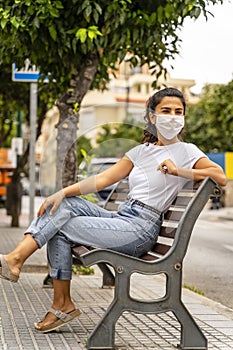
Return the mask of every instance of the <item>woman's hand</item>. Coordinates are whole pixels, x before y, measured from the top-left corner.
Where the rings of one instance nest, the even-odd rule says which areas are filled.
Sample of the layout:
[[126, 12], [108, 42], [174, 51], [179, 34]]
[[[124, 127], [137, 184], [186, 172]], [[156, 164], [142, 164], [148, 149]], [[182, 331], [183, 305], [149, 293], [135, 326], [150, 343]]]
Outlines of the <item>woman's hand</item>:
[[164, 160], [158, 167], [158, 171], [159, 169], [162, 173], [166, 174], [167, 172], [168, 174], [177, 176], [178, 174], [178, 170], [176, 166], [172, 160], [171, 159], [168, 159]]
[[50, 215], [53, 215], [59, 206], [65, 196], [65, 195], [63, 191], [64, 190], [60, 190], [47, 198], [42, 204], [39, 209], [37, 214], [40, 218], [41, 217], [46, 209], [50, 206], [52, 206], [52, 207], [50, 211]]
[[220, 186], [226, 186], [227, 182], [227, 179], [221, 167], [206, 157], [202, 157], [197, 160], [192, 169], [186, 168], [177, 168], [171, 159], [166, 159], [158, 166], [158, 170], [165, 174], [167, 173], [176, 176], [178, 176], [195, 181], [200, 181], [204, 179], [209, 176], [213, 178]]

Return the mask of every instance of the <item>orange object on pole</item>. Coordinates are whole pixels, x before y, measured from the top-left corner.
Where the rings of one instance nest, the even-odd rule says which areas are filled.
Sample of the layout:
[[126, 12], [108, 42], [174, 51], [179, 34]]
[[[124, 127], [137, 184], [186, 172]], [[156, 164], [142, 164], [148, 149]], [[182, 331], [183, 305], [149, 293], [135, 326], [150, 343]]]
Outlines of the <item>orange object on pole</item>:
[[10, 155], [10, 150], [6, 148], [1, 148], [0, 151], [0, 197], [5, 197], [7, 193], [7, 184], [8, 184], [12, 181], [11, 179], [13, 169], [14, 171], [15, 165], [16, 164], [12, 164], [12, 161]]

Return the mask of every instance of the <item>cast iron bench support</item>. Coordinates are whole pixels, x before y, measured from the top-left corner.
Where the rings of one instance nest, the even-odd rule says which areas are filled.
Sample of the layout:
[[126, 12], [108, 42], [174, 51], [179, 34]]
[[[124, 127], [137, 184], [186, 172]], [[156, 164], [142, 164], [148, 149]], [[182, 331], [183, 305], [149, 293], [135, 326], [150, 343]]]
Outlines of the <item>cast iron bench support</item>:
[[[87, 349], [114, 349], [115, 345], [115, 326], [117, 321], [124, 311], [134, 312], [146, 314], [157, 314], [170, 311], [174, 314], [181, 326], [181, 334], [179, 348], [186, 350], [202, 350], [207, 349], [207, 340], [204, 335], [183, 303], [181, 299], [182, 287], [182, 263], [187, 250], [193, 227], [198, 217], [211, 195], [218, 195], [221, 190], [211, 178], [206, 178], [201, 184], [198, 189], [193, 188], [193, 184], [180, 192], [172, 206], [166, 214], [163, 225], [159, 235], [173, 240], [171, 246], [158, 241], [151, 252], [140, 258], [132, 257], [106, 249], [89, 249], [88, 247], [80, 246], [73, 248], [73, 253], [84, 266], [88, 267], [97, 264], [103, 263], [112, 266], [115, 272], [115, 289], [113, 299], [105, 314], [99, 322], [90, 336], [87, 345]], [[165, 296], [151, 302], [147, 301], [137, 300], [130, 296], [130, 278], [133, 273], [137, 273], [151, 275], [161, 274], [166, 274], [166, 291]]]

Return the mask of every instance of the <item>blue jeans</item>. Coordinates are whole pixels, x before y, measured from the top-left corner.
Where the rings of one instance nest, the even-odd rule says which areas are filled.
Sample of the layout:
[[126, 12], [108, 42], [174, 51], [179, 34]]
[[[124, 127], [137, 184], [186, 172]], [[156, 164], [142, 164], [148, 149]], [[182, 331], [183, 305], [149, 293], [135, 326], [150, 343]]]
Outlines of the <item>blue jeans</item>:
[[49, 208], [42, 216], [34, 219], [25, 233], [31, 233], [40, 248], [47, 243], [47, 250], [48, 260], [50, 267], [50, 274], [52, 278], [64, 280], [70, 280], [72, 277], [72, 259], [71, 248], [76, 245], [86, 245], [101, 248], [106, 248], [130, 255], [138, 257], [144, 254], [152, 248], [157, 239], [161, 224], [162, 219], [162, 215], [153, 212], [147, 208], [143, 208], [136, 204], [127, 201], [120, 206], [118, 212], [110, 212], [84, 199], [77, 197], [70, 197], [64, 199], [57, 210], [53, 215], [49, 215]]

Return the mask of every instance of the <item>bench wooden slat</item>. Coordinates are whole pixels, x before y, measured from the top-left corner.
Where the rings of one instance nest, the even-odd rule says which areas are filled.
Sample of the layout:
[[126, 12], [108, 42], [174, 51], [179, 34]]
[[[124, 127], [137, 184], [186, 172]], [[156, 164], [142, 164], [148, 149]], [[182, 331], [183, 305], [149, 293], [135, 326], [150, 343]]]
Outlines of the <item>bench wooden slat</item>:
[[185, 211], [178, 211], [172, 210], [168, 210], [164, 216], [164, 219], [169, 220], [175, 221], [179, 221], [181, 218], [184, 212]]
[[[169, 209], [168, 212], [169, 210], [174, 211], [178, 211], [184, 213], [185, 209], [185, 207], [181, 206], [174, 205], [172, 204]], [[165, 214], [166, 216], [166, 213]]]
[[177, 230], [177, 228], [165, 227], [161, 227], [160, 232], [160, 234], [159, 234], [161, 237], [174, 238]]
[[166, 244], [160, 243], [156, 243], [152, 251], [153, 252], [158, 253], [160, 255], [164, 255], [168, 252], [171, 247], [171, 246]]
[[192, 198], [193, 197], [185, 196], [180, 196], [178, 195], [175, 201], [174, 205], [179, 206], [181, 206], [186, 207], [190, 202]]
[[122, 180], [118, 185], [116, 189], [117, 192], [125, 190], [128, 194], [129, 190], [129, 185], [127, 180]]
[[141, 257], [139, 258], [146, 261], [152, 261], [150, 262], [158, 260], [160, 257], [155, 255], [156, 254], [152, 254], [151, 252], [148, 252], [148, 253]]
[[113, 193], [111, 197], [111, 201], [115, 201], [116, 200], [121, 201], [125, 201], [126, 197], [126, 195], [127, 191], [126, 193], [122, 192], [116, 192], [114, 193]]
[[74, 246], [76, 247], [72, 248], [72, 251], [74, 255], [78, 258], [86, 253], [87, 253], [92, 249], [87, 248], [89, 247], [83, 246]]
[[115, 202], [109, 202], [105, 205], [105, 209], [109, 210], [110, 211], [117, 211], [117, 210], [119, 206], [120, 205]]
[[195, 196], [196, 190], [194, 190], [185, 189], [181, 190], [178, 194], [177, 197], [189, 197], [191, 198]]
[[162, 225], [162, 227], [177, 228], [179, 224], [180, 223], [176, 221], [168, 220], [164, 219]]

